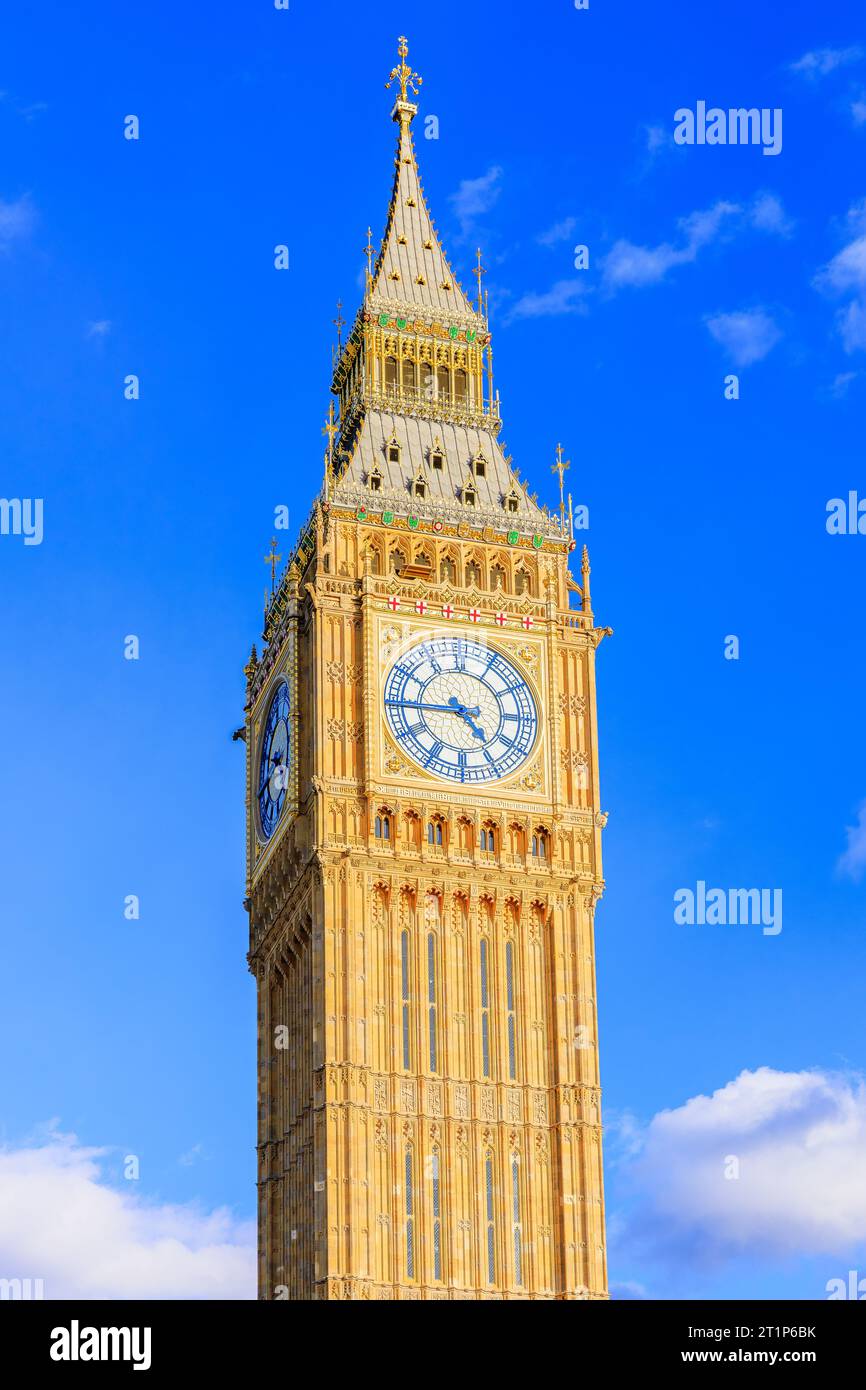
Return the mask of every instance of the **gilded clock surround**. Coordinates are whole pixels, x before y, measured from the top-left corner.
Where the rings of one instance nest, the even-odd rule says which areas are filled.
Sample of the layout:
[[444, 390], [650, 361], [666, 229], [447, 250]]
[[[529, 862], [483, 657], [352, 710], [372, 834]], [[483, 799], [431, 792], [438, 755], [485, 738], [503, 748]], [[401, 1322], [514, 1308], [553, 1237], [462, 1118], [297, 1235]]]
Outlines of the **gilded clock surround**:
[[[247, 729], [249, 964], [258, 984], [259, 1293], [267, 1299], [598, 1299], [607, 1298], [593, 920], [603, 890], [594, 654], [605, 633], [592, 616], [588, 554], [583, 550], [578, 584], [568, 570], [575, 545], [563, 498], [558, 517], [537, 503], [503, 449], [479, 262], [477, 301], [472, 304], [449, 267], [425, 203], [415, 158], [405, 41], [401, 40], [393, 118], [398, 126], [394, 187], [381, 248], [369, 253], [365, 297], [348, 339], [340, 347], [333, 384], [340, 412], [328, 418], [324, 484], [265, 615], [265, 651], [247, 664]], [[382, 683], [400, 650], [441, 634], [471, 638], [504, 653], [524, 676], [536, 702], [539, 729], [529, 757], [513, 774], [491, 784], [454, 785], [426, 776], [398, 745], [382, 713]], [[271, 693], [283, 674], [291, 684], [293, 788], [269, 842], [256, 834], [257, 757]]]

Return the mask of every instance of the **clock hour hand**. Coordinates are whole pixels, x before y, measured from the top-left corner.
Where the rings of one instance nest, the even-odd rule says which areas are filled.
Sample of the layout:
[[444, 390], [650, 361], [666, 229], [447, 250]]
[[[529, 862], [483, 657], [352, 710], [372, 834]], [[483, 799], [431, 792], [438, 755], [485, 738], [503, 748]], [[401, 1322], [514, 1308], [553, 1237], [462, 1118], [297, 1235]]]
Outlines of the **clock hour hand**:
[[456, 697], [451, 697], [449, 703], [454, 713], [462, 717], [469, 726], [474, 736], [482, 741], [486, 741], [486, 737], [483, 730], [473, 722], [472, 715], [478, 716], [481, 713], [478, 707], [471, 708], [461, 705], [456, 699]]

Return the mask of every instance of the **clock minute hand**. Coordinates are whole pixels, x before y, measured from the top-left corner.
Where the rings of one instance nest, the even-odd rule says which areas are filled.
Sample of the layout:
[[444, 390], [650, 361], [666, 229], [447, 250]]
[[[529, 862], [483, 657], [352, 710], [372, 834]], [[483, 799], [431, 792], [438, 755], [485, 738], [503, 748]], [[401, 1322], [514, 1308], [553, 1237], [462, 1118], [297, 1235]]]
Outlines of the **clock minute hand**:
[[481, 713], [479, 707], [466, 707], [453, 704], [444, 705], [398, 700], [385, 700], [386, 705], [456, 714], [462, 717], [468, 714], [477, 716]]

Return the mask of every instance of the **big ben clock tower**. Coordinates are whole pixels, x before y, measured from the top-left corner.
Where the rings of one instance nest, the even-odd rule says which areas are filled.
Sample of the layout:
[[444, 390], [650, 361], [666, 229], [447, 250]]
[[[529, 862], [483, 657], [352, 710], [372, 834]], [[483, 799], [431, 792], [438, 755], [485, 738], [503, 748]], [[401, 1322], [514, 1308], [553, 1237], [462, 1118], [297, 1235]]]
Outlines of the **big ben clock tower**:
[[596, 720], [595, 652], [606, 629], [594, 625], [585, 548], [577, 583], [568, 570], [574, 543], [567, 508], [539, 508], [502, 450], [485, 298], [465, 295], [447, 261], [425, 202], [411, 132], [418, 83], [400, 39], [392, 116], [398, 131], [393, 188], [381, 247], [369, 250], [364, 299], [336, 365], [324, 482], [266, 614], [264, 654], [247, 665], [248, 888], [251, 968], [258, 991], [259, 1296], [269, 1299], [598, 1299], [607, 1298], [593, 914], [603, 888]]

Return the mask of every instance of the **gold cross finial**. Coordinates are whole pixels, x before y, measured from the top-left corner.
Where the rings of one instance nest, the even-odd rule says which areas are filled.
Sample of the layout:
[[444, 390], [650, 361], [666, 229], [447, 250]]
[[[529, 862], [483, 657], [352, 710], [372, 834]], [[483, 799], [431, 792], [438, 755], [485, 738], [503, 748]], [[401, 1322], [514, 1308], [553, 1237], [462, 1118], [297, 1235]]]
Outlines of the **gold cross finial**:
[[372, 230], [368, 225], [367, 234], [367, 243], [364, 252], [367, 261], [366, 278], [366, 282], [367, 290], [370, 290], [372, 282], [371, 269], [374, 252], [372, 241]]
[[328, 450], [330, 455], [333, 448], [333, 441], [335, 436], [338, 432], [338, 428], [334, 422], [334, 405], [332, 400], [329, 404], [328, 418], [321, 432], [328, 437]]
[[565, 508], [564, 493], [564, 473], [570, 469], [570, 461], [563, 459], [563, 452], [561, 444], [558, 443], [556, 447], [556, 463], [551, 467], [551, 471], [558, 474], [559, 480], [560, 502], [560, 516], [564, 525]]
[[473, 272], [477, 280], [478, 286], [478, 299], [477, 310], [480, 315], [482, 311], [482, 277], [486, 272], [482, 265], [482, 252], [480, 246], [477, 250], [477, 262], [475, 270]]
[[333, 449], [334, 439], [338, 432], [334, 419], [334, 408], [333, 399], [329, 403], [329, 410], [327, 419], [321, 433], [327, 435], [328, 441], [327, 450], [325, 454], [325, 495], [326, 501], [330, 499], [331, 480], [333, 476]]
[[337, 342], [338, 356], [341, 350], [341, 335], [342, 329], [345, 325], [345, 321], [342, 316], [341, 311], [342, 307], [342, 301], [338, 298], [337, 305], [337, 316], [332, 321], [337, 329]]
[[400, 36], [398, 40], [398, 54], [401, 60], [400, 64], [393, 69], [386, 84], [386, 89], [390, 87], [395, 80], [399, 81], [400, 87], [400, 100], [404, 103], [408, 101], [408, 94], [410, 90], [417, 96], [423, 79], [404, 62], [408, 54], [408, 44], [405, 36]]
[[272, 577], [272, 582], [271, 591], [272, 597], [275, 590], [275, 577], [277, 564], [282, 560], [282, 556], [277, 553], [277, 544], [276, 537], [272, 537], [271, 548], [268, 554], [264, 558], [265, 563], [269, 563], [271, 567]]

